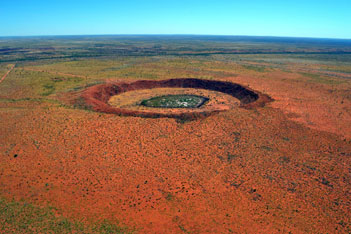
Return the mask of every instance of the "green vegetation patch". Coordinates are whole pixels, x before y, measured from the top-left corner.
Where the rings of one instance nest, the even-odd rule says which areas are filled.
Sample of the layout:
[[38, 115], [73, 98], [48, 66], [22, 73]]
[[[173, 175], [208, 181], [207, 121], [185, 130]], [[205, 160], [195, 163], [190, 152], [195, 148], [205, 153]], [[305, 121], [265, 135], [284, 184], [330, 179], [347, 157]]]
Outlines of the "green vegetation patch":
[[298, 73], [301, 75], [309, 78], [309, 82], [316, 83], [318, 83], [330, 85], [337, 85], [341, 84], [345, 82], [345, 80], [334, 78], [323, 76], [319, 74], [311, 73]]
[[265, 67], [261, 66], [251, 65], [242, 65], [245, 69], [252, 70], [258, 72], [264, 72], [266, 71]]
[[130, 231], [106, 220], [98, 223], [88, 224], [70, 220], [64, 217], [55, 215], [54, 208], [42, 208], [24, 202], [8, 201], [0, 197], [0, 233], [73, 233], [131, 233]]
[[201, 106], [206, 103], [209, 99], [205, 97], [194, 95], [166, 95], [164, 96], [160, 96], [145, 100], [141, 101], [141, 105], [149, 107], [160, 108], [197, 108]]

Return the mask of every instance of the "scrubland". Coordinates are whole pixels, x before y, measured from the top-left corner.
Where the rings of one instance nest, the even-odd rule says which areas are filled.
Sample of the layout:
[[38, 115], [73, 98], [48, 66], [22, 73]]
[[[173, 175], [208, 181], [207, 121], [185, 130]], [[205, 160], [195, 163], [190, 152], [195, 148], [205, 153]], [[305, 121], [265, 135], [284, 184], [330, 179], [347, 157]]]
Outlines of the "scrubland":
[[[6, 74], [13, 64], [17, 64], [0, 84], [0, 232], [27, 233], [47, 232], [60, 233], [105, 233], [118, 232], [158, 233], [351, 233], [351, 64], [350, 45], [333, 42], [319, 44], [275, 42], [203, 40], [200, 44], [190, 38], [169, 40], [112, 38], [105, 39], [93, 38], [81, 40], [66, 38], [65, 43], [72, 42], [71, 49], [63, 48], [62, 38], [57, 41], [4, 40], [0, 53], [0, 77]], [[110, 100], [129, 108], [138, 108], [134, 104], [157, 94], [174, 93], [199, 94], [210, 97], [208, 104], [226, 106], [225, 110], [205, 118], [188, 121], [178, 121], [172, 118], [149, 118], [121, 116], [97, 112], [69, 102], [71, 97], [94, 85], [109, 82], [131, 82], [139, 80], [159, 80], [172, 78], [193, 78], [226, 81], [240, 84], [269, 96], [274, 100], [265, 106], [250, 109], [240, 108], [237, 100], [232, 97], [200, 90], [172, 90], [166, 89], [129, 92]]]

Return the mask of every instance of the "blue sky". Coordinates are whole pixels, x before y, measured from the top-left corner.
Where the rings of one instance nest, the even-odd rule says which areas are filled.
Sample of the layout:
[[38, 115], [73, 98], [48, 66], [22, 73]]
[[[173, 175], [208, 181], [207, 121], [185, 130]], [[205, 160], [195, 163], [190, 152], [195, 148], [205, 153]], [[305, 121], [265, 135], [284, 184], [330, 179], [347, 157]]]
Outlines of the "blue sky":
[[351, 0], [238, 0], [155, 0], [98, 0], [94, 1], [88, 0], [0, 0], [0, 36], [53, 35], [110, 34], [195, 34], [218, 35], [245, 35], [268, 36], [317, 37], [334, 38], [346, 38], [351, 39]]

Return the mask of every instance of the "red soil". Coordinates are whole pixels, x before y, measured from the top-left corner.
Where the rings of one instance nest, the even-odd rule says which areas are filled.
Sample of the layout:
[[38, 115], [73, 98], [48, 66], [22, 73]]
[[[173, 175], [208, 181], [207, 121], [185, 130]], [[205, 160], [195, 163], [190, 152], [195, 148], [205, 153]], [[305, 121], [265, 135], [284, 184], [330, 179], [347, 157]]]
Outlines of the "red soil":
[[[0, 166], [0, 194], [10, 199], [21, 199], [39, 205], [56, 206], [62, 215], [79, 219], [93, 220], [107, 218], [138, 229], [140, 233], [234, 233], [351, 233], [351, 141], [344, 134], [350, 132], [350, 119], [347, 110], [349, 102], [346, 98], [343, 104], [334, 99], [322, 85], [308, 84], [303, 81], [290, 84], [280, 78], [295, 80], [295, 74], [272, 73], [272, 79], [264, 82], [256, 77], [237, 77], [229, 79], [269, 94], [276, 100], [264, 108], [248, 109], [244, 108], [230, 109], [204, 119], [198, 119], [182, 124], [170, 118], [151, 118], [129, 117], [85, 111], [51, 103], [42, 103], [21, 101], [15, 102], [0, 102], [0, 154], [2, 162]], [[105, 103], [114, 91], [109, 84], [97, 85], [84, 95], [88, 98], [99, 94], [99, 88], [103, 95], [89, 101]], [[300, 119], [314, 121], [314, 129], [289, 119], [290, 106], [304, 114]], [[336, 128], [329, 132], [321, 130], [337, 123], [345, 132]], [[343, 111], [338, 123], [329, 116], [339, 115], [335, 110]], [[320, 117], [320, 112], [329, 114]], [[341, 91], [336, 88], [337, 97]], [[318, 103], [321, 96], [326, 98]]]
[[170, 118], [193, 119], [208, 116], [219, 111], [205, 110], [201, 112], [173, 113], [168, 113], [150, 112], [131, 110], [113, 107], [107, 103], [112, 96], [125, 92], [135, 90], [166, 87], [204, 89], [222, 92], [230, 95], [240, 100], [241, 104], [241, 107], [248, 108], [263, 106], [272, 100], [268, 96], [238, 84], [222, 81], [218, 81], [198, 79], [189, 79], [175, 79], [151, 81], [152, 80], [142, 80], [131, 83], [110, 83], [93, 86], [84, 91], [81, 97], [85, 100], [86, 104], [94, 110], [99, 112], [110, 113], [127, 116], [152, 117], [166, 117]]
[[278, 71], [269, 73], [269, 78], [259, 79], [253, 76], [243, 75], [236, 77], [231, 80], [245, 85], [268, 94], [275, 101], [270, 104], [270, 107], [277, 108], [283, 111], [290, 118], [311, 128], [328, 132], [339, 135], [346, 138], [351, 139], [351, 89], [348, 83], [340, 85], [332, 85], [310, 82], [299, 75], [295, 73], [289, 73]]

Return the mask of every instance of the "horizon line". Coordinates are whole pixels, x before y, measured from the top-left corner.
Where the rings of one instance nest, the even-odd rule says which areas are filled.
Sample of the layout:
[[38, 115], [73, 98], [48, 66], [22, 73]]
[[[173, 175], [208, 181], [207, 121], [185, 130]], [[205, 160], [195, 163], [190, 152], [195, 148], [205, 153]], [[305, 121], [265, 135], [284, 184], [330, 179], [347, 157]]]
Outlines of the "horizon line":
[[29, 37], [27, 38], [34, 37], [62, 37], [77, 36], [75, 37], [84, 36], [212, 36], [233, 37], [260, 37], [265, 38], [263, 37], [278, 38], [294, 38], [299, 39], [297, 38], [304, 39], [324, 39], [345, 40], [351, 40], [351, 38], [326, 37], [317, 37], [295, 36], [281, 36], [263, 35], [265, 36], [259, 35], [249, 35], [227, 34], [176, 34], [178, 33], [172, 34], [158, 34], [149, 33], [145, 34], [59, 34], [37, 35], [8, 35], [4, 36], [0, 35], [0, 38], [22, 38]]

